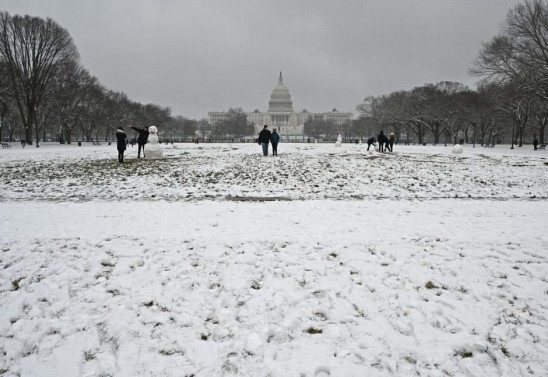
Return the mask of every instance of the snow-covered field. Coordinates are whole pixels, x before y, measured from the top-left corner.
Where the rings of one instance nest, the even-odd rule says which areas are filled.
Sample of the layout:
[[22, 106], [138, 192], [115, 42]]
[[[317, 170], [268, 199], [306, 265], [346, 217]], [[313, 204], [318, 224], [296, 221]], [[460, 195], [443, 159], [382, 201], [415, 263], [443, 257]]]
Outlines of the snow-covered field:
[[3, 376], [444, 376], [548, 376], [548, 179], [547, 152], [522, 149], [467, 147], [461, 156], [450, 155], [450, 147], [396, 146], [394, 154], [365, 153], [365, 145], [280, 145], [280, 158], [262, 158], [255, 144], [187, 144], [168, 149], [162, 161], [137, 161], [131, 148], [125, 165], [117, 166], [115, 146], [54, 146], [0, 151], [0, 371]]
[[543, 151], [524, 150], [510, 151], [508, 147], [493, 149], [468, 147], [463, 155], [450, 155], [450, 147], [395, 146], [395, 154], [380, 154], [374, 151], [366, 152], [366, 145], [349, 145], [336, 149], [333, 144], [281, 144], [279, 158], [260, 158], [257, 144], [180, 144], [165, 151], [166, 158], [154, 161], [136, 160], [136, 147], [130, 149], [124, 165], [117, 164], [115, 146], [83, 147], [53, 145], [39, 149], [35, 148], [3, 150], [0, 159], [2, 174], [0, 181], [0, 200], [49, 200], [76, 201], [99, 200], [147, 200], [258, 199], [416, 199], [446, 198], [509, 199], [548, 198], [547, 154]]

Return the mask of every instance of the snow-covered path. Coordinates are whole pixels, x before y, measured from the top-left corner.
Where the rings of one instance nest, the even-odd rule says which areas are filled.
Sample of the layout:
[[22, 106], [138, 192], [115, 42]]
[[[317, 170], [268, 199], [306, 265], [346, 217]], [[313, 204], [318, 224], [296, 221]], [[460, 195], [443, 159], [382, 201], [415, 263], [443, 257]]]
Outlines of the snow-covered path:
[[9, 376], [322, 376], [542, 376], [548, 373], [548, 262], [547, 201], [435, 200], [431, 201], [397, 200], [307, 201], [252, 203], [207, 201], [191, 202], [138, 201], [134, 202], [0, 202], [0, 373]]

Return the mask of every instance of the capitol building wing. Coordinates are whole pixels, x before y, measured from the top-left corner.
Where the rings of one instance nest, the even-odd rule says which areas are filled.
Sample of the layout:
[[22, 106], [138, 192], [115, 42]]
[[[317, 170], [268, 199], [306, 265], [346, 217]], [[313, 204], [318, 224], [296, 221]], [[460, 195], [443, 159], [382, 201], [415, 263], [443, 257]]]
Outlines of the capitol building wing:
[[[270, 129], [276, 128], [283, 139], [288, 140], [302, 140], [306, 135], [304, 133], [304, 123], [309, 119], [320, 119], [331, 122], [337, 127], [341, 127], [349, 124], [352, 120], [353, 114], [340, 112], [335, 109], [329, 112], [321, 113], [312, 113], [305, 110], [298, 113], [293, 110], [293, 103], [288, 88], [284, 85], [282, 73], [280, 73], [278, 84], [274, 86], [270, 99], [267, 112], [259, 112], [259, 109], [252, 112], [246, 113], [248, 121], [254, 125], [256, 134], [260, 131], [266, 123]], [[220, 124], [228, 118], [229, 112], [208, 112], [209, 123], [214, 126]]]

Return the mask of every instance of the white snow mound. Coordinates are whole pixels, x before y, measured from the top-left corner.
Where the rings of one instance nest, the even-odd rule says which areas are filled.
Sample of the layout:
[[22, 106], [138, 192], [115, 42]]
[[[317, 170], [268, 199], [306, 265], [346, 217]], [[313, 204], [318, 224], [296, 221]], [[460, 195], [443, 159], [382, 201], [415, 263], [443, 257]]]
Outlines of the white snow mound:
[[459, 144], [457, 144], [452, 147], [451, 152], [454, 154], [462, 154], [463, 152], [463, 146]]

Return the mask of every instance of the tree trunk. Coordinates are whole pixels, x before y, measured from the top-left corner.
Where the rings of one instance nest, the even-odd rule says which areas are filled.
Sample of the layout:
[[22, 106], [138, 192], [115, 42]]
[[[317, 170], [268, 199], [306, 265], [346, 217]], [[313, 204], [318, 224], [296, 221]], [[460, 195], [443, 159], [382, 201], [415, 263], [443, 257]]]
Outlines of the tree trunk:
[[439, 125], [435, 125], [432, 130], [434, 145], [436, 145], [439, 143], [440, 135], [440, 127]]
[[545, 123], [541, 125], [539, 129], [539, 140], [540, 144], [544, 144], [544, 140], [545, 128], [546, 124]]
[[25, 136], [26, 144], [28, 145], [32, 145], [32, 131], [33, 131], [31, 126], [29, 127], [25, 127]]
[[41, 131], [37, 128], [39, 127], [35, 127], [35, 135], [36, 147], [39, 147], [39, 143], [40, 137], [39, 132]]
[[63, 131], [66, 144], [71, 144], [71, 133], [72, 129], [68, 127], [64, 127]]

